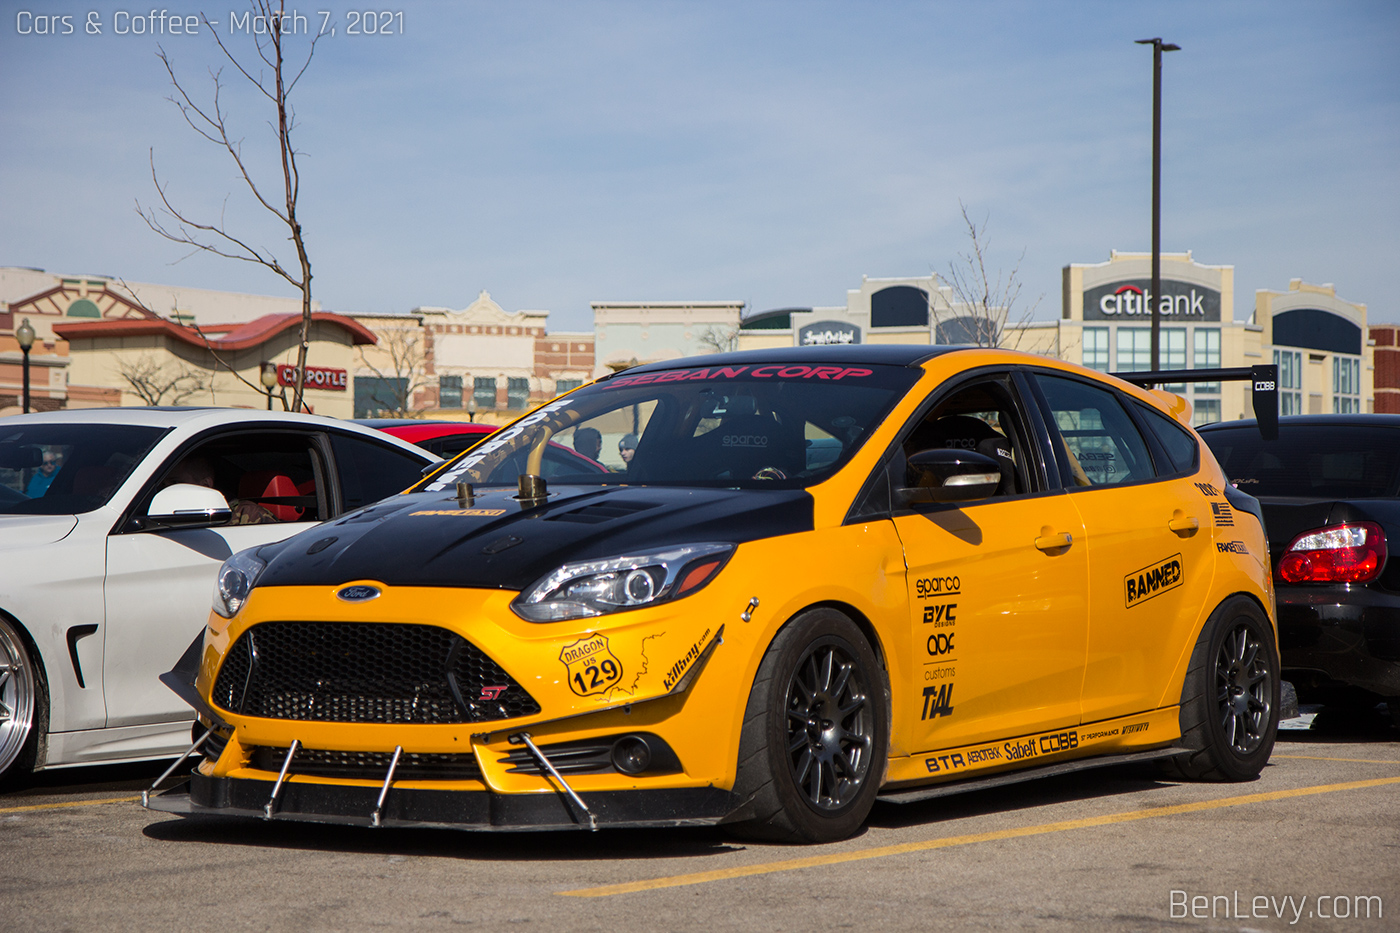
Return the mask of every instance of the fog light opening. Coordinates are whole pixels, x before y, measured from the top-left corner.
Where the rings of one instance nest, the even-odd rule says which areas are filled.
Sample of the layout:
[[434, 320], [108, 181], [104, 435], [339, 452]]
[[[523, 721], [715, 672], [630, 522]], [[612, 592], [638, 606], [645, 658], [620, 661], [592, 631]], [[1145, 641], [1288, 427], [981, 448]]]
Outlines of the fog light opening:
[[650, 767], [652, 759], [651, 749], [644, 738], [634, 735], [628, 735], [619, 739], [614, 743], [611, 756], [615, 769], [623, 774], [634, 775], [643, 773]]

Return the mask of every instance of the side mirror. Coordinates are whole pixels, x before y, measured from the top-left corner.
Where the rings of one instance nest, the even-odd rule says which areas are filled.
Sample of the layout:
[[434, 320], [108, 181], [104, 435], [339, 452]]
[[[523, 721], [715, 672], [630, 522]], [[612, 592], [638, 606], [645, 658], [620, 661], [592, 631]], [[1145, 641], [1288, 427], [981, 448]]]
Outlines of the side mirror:
[[226, 523], [233, 516], [228, 502], [219, 491], [208, 487], [191, 484], [174, 484], [160, 490], [154, 497], [148, 510], [147, 519], [150, 524], [175, 527], [202, 526]]
[[986, 498], [994, 494], [1001, 481], [1001, 468], [993, 458], [975, 451], [951, 448], [919, 451], [908, 459], [906, 481], [910, 487], [896, 490], [897, 501], [904, 507], [914, 503], [939, 503], [973, 501]]
[[446, 459], [438, 459], [424, 466], [420, 471], [420, 476], [426, 477], [437, 470], [444, 465], [447, 461]]

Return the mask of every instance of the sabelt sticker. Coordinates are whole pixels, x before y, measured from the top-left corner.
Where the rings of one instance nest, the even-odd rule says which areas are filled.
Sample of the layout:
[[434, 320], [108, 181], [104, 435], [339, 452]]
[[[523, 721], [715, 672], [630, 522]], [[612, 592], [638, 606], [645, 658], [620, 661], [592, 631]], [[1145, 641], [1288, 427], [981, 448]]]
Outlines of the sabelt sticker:
[[567, 645], [561, 650], [560, 661], [565, 665], [570, 689], [579, 696], [588, 696], [604, 693], [620, 681], [623, 674], [622, 664], [610, 650], [607, 637], [601, 634], [594, 634]]
[[1182, 555], [1178, 553], [1164, 560], [1129, 574], [1124, 579], [1126, 608], [1132, 608], [1182, 584]]

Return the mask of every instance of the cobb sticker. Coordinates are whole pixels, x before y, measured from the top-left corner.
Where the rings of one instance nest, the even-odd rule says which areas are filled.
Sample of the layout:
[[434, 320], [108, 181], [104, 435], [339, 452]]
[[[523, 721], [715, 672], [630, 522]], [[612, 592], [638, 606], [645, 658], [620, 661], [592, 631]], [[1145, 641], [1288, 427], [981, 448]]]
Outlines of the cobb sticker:
[[594, 634], [567, 645], [561, 650], [560, 659], [567, 669], [567, 679], [571, 690], [580, 697], [604, 693], [620, 681], [623, 673], [622, 664], [610, 650], [607, 637], [601, 634]]

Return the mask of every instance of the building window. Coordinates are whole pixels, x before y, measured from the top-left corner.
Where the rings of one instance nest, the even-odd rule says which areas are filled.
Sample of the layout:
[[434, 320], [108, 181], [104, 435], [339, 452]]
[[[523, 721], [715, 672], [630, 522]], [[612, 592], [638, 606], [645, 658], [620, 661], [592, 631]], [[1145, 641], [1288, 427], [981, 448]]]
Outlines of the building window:
[[1110, 366], [1109, 351], [1109, 329], [1105, 327], [1084, 327], [1083, 332], [1083, 366], [1103, 372], [1107, 372]]
[[1301, 352], [1275, 349], [1273, 353], [1273, 360], [1278, 369], [1278, 385], [1279, 411], [1281, 415], [1301, 414], [1302, 365]]
[[[1221, 329], [1196, 327], [1194, 331], [1194, 350], [1192, 368], [1197, 369], [1221, 368]], [[1221, 391], [1220, 383], [1200, 383], [1195, 385], [1195, 394], [1218, 396]]]
[[463, 377], [444, 375], [439, 378], [439, 408], [457, 409], [463, 406]]
[[[1160, 331], [1160, 344], [1159, 348], [1160, 368], [1164, 370], [1187, 369], [1186, 332], [1185, 328], [1170, 328], [1162, 327]], [[1186, 394], [1186, 385], [1183, 383], [1164, 385], [1166, 391], [1182, 395]], [[1150, 360], [1150, 330], [1149, 333], [1149, 356]]]
[[578, 388], [583, 385], [584, 380], [578, 379], [560, 379], [556, 381], [556, 394], [560, 395]]
[[1360, 359], [1334, 355], [1333, 362], [1333, 413], [1357, 413], [1361, 412], [1360, 399]]
[[1133, 327], [1118, 327], [1117, 332], [1117, 372], [1139, 372], [1151, 370], [1151, 333], [1149, 329]]
[[370, 376], [356, 376], [353, 381], [354, 403], [354, 418], [401, 416], [407, 409], [408, 379]]
[[496, 408], [497, 400], [496, 379], [492, 377], [475, 377], [473, 385], [473, 403], [477, 409], [491, 410]]
[[525, 377], [509, 377], [507, 381], [507, 408], [513, 410], [521, 410], [527, 407], [529, 398], [529, 379]]
[[1198, 426], [1221, 421], [1221, 399], [1212, 399], [1196, 398], [1193, 404], [1193, 425]]

